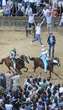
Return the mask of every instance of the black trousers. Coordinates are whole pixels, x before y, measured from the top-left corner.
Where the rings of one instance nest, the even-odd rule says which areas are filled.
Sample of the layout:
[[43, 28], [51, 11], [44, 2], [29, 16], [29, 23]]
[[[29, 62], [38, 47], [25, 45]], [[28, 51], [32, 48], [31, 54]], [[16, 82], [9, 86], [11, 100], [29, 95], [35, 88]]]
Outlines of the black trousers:
[[49, 45], [49, 56], [50, 58], [54, 58], [54, 52], [55, 46], [53, 45], [54, 46]]

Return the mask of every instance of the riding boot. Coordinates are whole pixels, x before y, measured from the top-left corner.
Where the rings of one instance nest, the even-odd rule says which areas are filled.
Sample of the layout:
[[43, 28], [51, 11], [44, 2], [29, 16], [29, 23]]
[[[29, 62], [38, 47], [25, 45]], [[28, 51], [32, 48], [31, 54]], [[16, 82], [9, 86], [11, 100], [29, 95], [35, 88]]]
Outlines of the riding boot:
[[16, 63], [17, 62], [13, 61], [13, 67], [15, 71], [16, 69]]
[[44, 65], [44, 72], [47, 73], [47, 62], [45, 60]]

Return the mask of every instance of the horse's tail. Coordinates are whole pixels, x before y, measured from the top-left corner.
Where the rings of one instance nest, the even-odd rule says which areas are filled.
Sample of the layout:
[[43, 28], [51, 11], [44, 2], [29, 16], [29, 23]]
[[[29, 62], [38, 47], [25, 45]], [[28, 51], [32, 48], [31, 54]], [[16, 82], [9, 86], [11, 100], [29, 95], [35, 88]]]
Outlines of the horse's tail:
[[3, 64], [5, 61], [4, 57], [2, 60], [1, 58], [0, 64]]

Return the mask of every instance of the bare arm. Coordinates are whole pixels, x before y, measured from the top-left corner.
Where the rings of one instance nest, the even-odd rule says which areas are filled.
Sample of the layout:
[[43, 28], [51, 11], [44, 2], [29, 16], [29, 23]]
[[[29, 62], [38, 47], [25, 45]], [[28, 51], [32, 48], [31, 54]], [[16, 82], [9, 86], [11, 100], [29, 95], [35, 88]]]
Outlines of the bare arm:
[[45, 19], [44, 17], [42, 21], [40, 24], [40, 26], [44, 23]]

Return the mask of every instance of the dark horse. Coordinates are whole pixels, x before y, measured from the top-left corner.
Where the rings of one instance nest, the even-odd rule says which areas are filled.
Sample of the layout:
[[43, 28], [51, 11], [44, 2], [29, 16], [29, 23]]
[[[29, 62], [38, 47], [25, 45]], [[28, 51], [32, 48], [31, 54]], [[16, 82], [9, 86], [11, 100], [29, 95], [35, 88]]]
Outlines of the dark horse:
[[[20, 57], [16, 59], [16, 72], [20, 73], [22, 71], [19, 71], [23, 68], [26, 68], [26, 71], [28, 71], [28, 69], [25, 65], [25, 61], [26, 63], [30, 63], [29, 62], [27, 58], [27, 56], [23, 55], [20, 56]], [[0, 62], [0, 64], [6, 63], [5, 64], [8, 68], [10, 73], [12, 71], [13, 72], [11, 68], [12, 67], [13, 69], [13, 64], [9, 56], [5, 58], [3, 58]]]
[[[51, 73], [53, 73], [53, 68], [55, 65], [60, 66], [60, 64], [59, 57], [58, 59], [57, 57], [53, 59], [49, 59], [48, 62], [48, 67], [47, 68], [49, 72], [50, 76], [49, 78], [51, 78]], [[34, 73], [36, 70], [36, 68], [40, 67], [44, 69], [44, 65], [42, 60], [40, 58], [36, 57], [30, 57], [32, 58], [29, 57], [30, 60], [34, 61]], [[56, 74], [55, 72], [56, 76], [59, 76]]]

